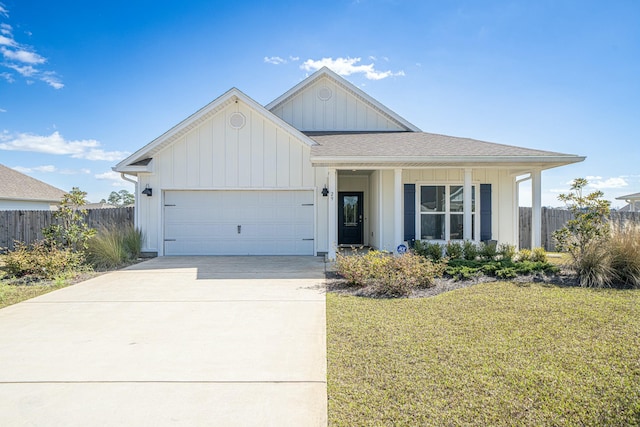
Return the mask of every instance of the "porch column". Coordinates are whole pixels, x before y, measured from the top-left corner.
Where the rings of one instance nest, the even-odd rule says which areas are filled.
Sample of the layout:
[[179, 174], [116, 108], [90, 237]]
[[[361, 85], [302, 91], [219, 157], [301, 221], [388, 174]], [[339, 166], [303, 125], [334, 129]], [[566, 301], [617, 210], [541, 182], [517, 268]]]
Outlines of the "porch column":
[[403, 215], [402, 210], [403, 187], [402, 186], [402, 169], [396, 168], [398, 169], [394, 169], [394, 244], [393, 251], [395, 251], [398, 245], [402, 244], [404, 242], [402, 226]]
[[329, 193], [328, 210], [329, 208], [328, 217], [328, 259], [333, 260], [336, 258], [337, 242], [337, 172], [335, 168], [328, 168], [328, 187]]
[[531, 245], [532, 249], [538, 247], [542, 246], [541, 231], [542, 222], [541, 219], [541, 170], [535, 170], [531, 172], [532, 210], [532, 228]]
[[472, 240], [472, 169], [466, 167], [464, 170], [463, 197], [463, 237], [465, 241]]

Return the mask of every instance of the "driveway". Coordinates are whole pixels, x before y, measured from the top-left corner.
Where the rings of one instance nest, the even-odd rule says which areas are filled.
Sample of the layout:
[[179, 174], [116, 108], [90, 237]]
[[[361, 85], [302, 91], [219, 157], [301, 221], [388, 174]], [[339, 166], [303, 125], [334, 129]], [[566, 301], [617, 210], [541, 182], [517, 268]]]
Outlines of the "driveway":
[[115, 272], [0, 310], [0, 426], [154, 426], [173, 425], [196, 426], [325, 426], [327, 421], [324, 261], [317, 257], [168, 257], [158, 258]]

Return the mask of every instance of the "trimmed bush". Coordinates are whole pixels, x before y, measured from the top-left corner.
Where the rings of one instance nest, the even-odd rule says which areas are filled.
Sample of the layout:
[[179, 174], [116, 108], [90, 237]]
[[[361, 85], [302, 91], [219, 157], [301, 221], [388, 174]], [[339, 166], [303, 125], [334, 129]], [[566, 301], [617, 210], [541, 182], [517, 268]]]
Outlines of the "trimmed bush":
[[462, 243], [454, 241], [448, 241], [445, 247], [445, 253], [448, 258], [453, 259], [462, 259], [464, 255], [464, 248]]
[[417, 254], [436, 262], [441, 260], [443, 257], [443, 245], [426, 241], [416, 241], [414, 246], [414, 250]]
[[69, 248], [60, 248], [56, 246], [48, 246], [42, 240], [31, 244], [27, 244], [20, 242], [16, 242], [14, 250], [7, 253], [4, 257], [4, 268], [8, 275], [18, 277], [30, 276], [39, 279], [46, 279], [51, 280], [62, 277], [82, 269], [82, 265], [84, 261], [84, 255], [80, 252], [75, 252]]

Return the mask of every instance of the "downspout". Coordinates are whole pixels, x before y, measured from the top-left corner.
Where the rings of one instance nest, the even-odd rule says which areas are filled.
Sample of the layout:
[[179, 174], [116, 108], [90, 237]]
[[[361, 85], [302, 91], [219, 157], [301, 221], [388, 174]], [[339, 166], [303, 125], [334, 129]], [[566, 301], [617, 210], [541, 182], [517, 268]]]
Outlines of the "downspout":
[[139, 214], [140, 208], [139, 210], [138, 187], [138, 181], [136, 180], [131, 179], [126, 176], [126, 174], [121, 172], [121, 178], [126, 181], [133, 183], [135, 187], [134, 190], [134, 226], [135, 228], [139, 228]]

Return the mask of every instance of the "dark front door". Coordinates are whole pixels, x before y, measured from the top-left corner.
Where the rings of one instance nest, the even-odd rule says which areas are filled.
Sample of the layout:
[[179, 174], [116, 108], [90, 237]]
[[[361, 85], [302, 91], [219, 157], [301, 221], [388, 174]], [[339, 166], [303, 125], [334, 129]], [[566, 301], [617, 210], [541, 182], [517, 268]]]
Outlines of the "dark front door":
[[355, 245], [363, 245], [363, 192], [338, 192], [338, 244]]

